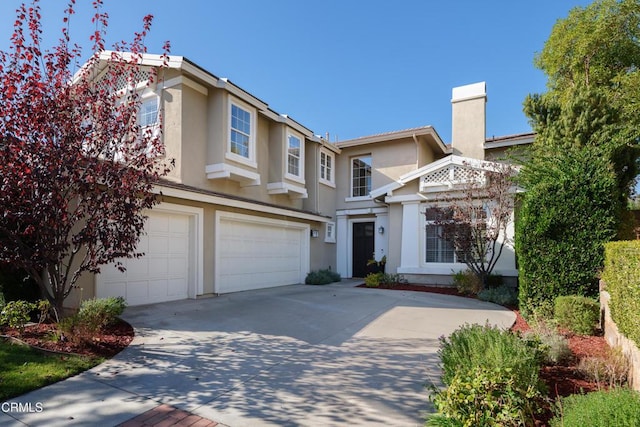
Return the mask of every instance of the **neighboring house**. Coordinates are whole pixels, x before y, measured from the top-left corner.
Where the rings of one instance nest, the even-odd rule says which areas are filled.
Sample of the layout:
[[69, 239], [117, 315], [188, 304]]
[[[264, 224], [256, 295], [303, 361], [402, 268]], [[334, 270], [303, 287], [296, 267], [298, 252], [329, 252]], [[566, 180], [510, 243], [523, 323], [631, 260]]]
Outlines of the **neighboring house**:
[[[82, 298], [124, 295], [130, 305], [135, 305], [299, 283], [303, 283], [308, 271], [331, 268], [345, 277], [362, 277], [367, 260], [387, 255], [387, 271], [403, 273], [412, 281], [448, 283], [452, 272], [464, 267], [440, 252], [436, 239], [427, 236], [429, 225], [423, 213], [433, 194], [447, 189], [439, 181], [444, 175], [465, 169], [464, 157], [477, 159], [492, 158], [510, 146], [532, 142], [531, 134], [485, 141], [485, 96], [484, 83], [453, 89], [453, 146], [445, 145], [431, 126], [355, 139], [332, 144], [286, 115], [276, 113], [264, 102], [228, 80], [216, 76], [183, 57], [172, 56], [161, 81], [144, 90], [140, 119], [145, 126], [155, 126], [161, 113], [164, 122], [163, 138], [167, 157], [175, 159], [175, 167], [157, 189], [162, 202], [148, 212], [149, 219], [139, 247], [145, 257], [125, 260], [126, 272], [122, 273], [110, 265], [102, 267], [101, 275], [81, 277]], [[513, 252], [507, 250], [497, 272], [507, 275], [517, 275]], [[151, 67], [161, 64], [160, 56], [145, 55], [142, 66]]]

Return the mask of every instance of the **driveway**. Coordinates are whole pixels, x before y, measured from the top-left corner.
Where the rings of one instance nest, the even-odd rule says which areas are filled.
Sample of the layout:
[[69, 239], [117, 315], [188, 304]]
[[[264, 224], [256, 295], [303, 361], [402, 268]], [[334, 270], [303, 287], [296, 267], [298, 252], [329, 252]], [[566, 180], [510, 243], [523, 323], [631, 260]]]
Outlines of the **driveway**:
[[516, 320], [514, 314], [496, 305], [469, 299], [426, 293], [355, 288], [352, 281], [325, 286], [290, 286], [225, 295], [220, 297], [127, 308], [124, 318], [136, 328], [136, 337], [131, 345], [115, 358], [85, 373], [18, 398], [13, 403], [42, 403], [42, 410], [0, 412], [0, 425], [116, 425], [163, 403], [229, 426], [414, 426], [423, 425], [425, 414], [433, 409], [428, 400], [428, 384], [439, 384], [438, 337], [449, 334], [464, 323], [491, 323], [507, 328]]

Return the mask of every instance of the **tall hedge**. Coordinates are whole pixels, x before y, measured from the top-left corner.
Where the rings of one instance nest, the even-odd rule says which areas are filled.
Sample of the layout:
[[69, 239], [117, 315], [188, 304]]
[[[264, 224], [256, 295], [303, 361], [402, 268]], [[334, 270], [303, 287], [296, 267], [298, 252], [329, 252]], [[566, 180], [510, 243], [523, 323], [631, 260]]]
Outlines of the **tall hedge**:
[[606, 288], [611, 297], [610, 303], [611, 315], [620, 332], [640, 346], [640, 241], [613, 242], [609, 243], [605, 246], [605, 268], [603, 274], [603, 279], [606, 284]]
[[551, 155], [538, 155], [523, 168], [520, 179], [525, 190], [516, 223], [516, 247], [519, 265], [519, 304], [523, 315], [528, 316], [537, 311], [548, 315], [551, 311], [556, 296], [571, 295], [596, 296], [598, 287], [598, 273], [603, 266], [604, 256], [603, 245], [615, 237], [621, 211], [621, 203], [618, 198], [616, 175], [609, 161], [596, 148], [566, 148]]

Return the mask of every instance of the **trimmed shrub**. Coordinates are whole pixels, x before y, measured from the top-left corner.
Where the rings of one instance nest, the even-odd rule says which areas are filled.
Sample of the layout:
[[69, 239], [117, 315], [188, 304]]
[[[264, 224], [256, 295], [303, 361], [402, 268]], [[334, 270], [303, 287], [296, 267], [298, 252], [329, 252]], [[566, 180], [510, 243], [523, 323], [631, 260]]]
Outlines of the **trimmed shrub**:
[[83, 301], [77, 314], [78, 321], [88, 333], [97, 332], [108, 325], [113, 323], [126, 307], [126, 303], [123, 297], [111, 297], [107, 298], [93, 299]]
[[540, 401], [541, 395], [535, 384], [518, 384], [517, 375], [510, 369], [474, 367], [474, 369], [456, 374], [451, 381], [448, 388], [435, 395], [433, 402], [439, 413], [427, 420], [427, 426], [519, 426], [531, 425], [538, 408], [536, 402]]
[[491, 302], [505, 306], [515, 307], [518, 303], [518, 294], [516, 290], [512, 287], [506, 285], [502, 285], [495, 288], [487, 288], [483, 290], [478, 293], [478, 299], [485, 301]]
[[519, 184], [527, 190], [523, 195], [516, 222], [515, 240], [519, 264], [519, 306], [522, 314], [527, 318], [540, 308], [550, 309], [556, 297], [566, 295], [596, 296], [598, 291], [598, 273], [602, 268], [604, 260], [603, 244], [615, 238], [623, 203], [614, 197], [618, 192], [616, 174], [606, 156], [596, 148], [567, 148], [556, 152], [538, 155], [521, 170]]
[[600, 308], [599, 303], [590, 298], [574, 295], [557, 297], [554, 304], [554, 318], [560, 327], [564, 327], [577, 334], [582, 335], [592, 335], [596, 328], [600, 315]]
[[337, 273], [329, 269], [323, 269], [321, 270], [313, 271], [308, 274], [305, 279], [305, 284], [312, 285], [323, 285], [341, 281], [341, 276]]
[[571, 395], [562, 399], [556, 411], [557, 415], [551, 422], [552, 427], [629, 427], [635, 427], [640, 426], [640, 393], [628, 389], [619, 388], [606, 391], [599, 391], [581, 395]]
[[611, 297], [609, 304], [611, 311], [611, 317], [616, 324], [620, 332], [640, 347], [640, 240], [625, 242], [610, 242], [605, 247], [605, 267], [602, 277], [606, 285], [606, 289]]
[[375, 288], [379, 287], [382, 282], [383, 276], [384, 278], [384, 273], [380, 272], [376, 273], [369, 273], [365, 278], [365, 283], [366, 287]]
[[453, 276], [453, 283], [458, 291], [459, 292], [464, 295], [477, 295], [482, 288], [482, 283], [480, 279], [470, 270], [465, 270], [457, 272]]

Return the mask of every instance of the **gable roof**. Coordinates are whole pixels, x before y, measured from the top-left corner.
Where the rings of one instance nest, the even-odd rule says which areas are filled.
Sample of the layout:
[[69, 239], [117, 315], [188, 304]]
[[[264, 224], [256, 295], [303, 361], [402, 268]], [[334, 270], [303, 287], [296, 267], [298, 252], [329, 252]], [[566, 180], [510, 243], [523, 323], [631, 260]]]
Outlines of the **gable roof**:
[[406, 138], [416, 138], [420, 136], [427, 136], [427, 142], [435, 152], [446, 154], [450, 153], [450, 149], [446, 146], [433, 126], [421, 126], [423, 127], [418, 127], [395, 131], [382, 133], [336, 142], [337, 147], [342, 148], [384, 142]]
[[447, 169], [454, 167], [487, 171], [498, 171], [501, 165], [495, 162], [481, 160], [454, 155], [450, 155], [442, 158], [420, 168], [403, 175], [397, 180], [393, 182], [375, 189], [370, 192], [370, 196], [374, 199], [384, 195], [391, 195], [392, 192], [404, 186], [408, 183], [434, 173], [438, 171]]

